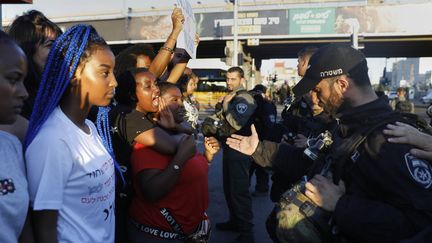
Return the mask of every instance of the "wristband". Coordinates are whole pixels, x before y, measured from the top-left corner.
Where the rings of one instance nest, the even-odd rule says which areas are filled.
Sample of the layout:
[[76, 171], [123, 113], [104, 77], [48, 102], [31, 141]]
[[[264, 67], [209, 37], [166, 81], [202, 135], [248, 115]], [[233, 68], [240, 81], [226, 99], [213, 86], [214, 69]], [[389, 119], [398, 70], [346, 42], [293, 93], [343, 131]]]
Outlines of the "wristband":
[[173, 168], [175, 171], [179, 171], [180, 169], [180, 168], [176, 163], [175, 165], [174, 163]]
[[160, 49], [160, 50], [164, 50], [169, 51], [172, 55], [174, 52], [175, 51], [171, 48], [164, 46], [163, 45]]

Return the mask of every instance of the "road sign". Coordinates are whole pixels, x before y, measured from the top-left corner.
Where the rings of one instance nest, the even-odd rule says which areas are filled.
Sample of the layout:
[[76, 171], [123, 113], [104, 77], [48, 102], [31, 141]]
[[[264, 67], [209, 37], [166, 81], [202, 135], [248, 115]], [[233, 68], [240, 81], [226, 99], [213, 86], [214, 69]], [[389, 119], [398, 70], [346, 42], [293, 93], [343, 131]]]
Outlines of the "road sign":
[[247, 40], [247, 45], [250, 46], [259, 46], [259, 39], [257, 38], [252, 38]]

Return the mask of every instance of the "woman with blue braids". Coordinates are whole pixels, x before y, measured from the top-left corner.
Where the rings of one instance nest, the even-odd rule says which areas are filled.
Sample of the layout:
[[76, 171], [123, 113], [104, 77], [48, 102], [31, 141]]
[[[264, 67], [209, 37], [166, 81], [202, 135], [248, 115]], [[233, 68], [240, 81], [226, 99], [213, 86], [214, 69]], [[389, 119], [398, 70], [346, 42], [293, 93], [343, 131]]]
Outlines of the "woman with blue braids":
[[[113, 73], [115, 63], [114, 56], [104, 40], [100, 37], [93, 27], [85, 25], [77, 25], [70, 28], [56, 40], [49, 54], [35, 102], [25, 142], [28, 181], [31, 206], [33, 210], [34, 229], [37, 242], [49, 243], [54, 242], [114, 242], [114, 227], [115, 220], [114, 211], [115, 177], [114, 166], [115, 162], [111, 156], [110, 139], [107, 132], [107, 110], [102, 108], [99, 117], [98, 130], [87, 118], [91, 106], [107, 106], [113, 97], [117, 83]], [[100, 130], [102, 138], [97, 134]]]

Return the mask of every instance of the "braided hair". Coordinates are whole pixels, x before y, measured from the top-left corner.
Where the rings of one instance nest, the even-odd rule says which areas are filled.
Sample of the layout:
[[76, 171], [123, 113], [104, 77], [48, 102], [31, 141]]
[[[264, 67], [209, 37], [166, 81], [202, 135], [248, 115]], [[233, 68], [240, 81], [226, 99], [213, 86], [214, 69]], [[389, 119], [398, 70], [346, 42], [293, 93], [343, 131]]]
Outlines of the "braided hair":
[[[59, 104], [64, 94], [76, 72], [78, 66], [86, 63], [94, 51], [101, 47], [109, 48], [107, 43], [101, 38], [93, 27], [89, 25], [75, 25], [57, 38], [49, 54], [38, 91], [30, 120], [25, 142], [25, 149], [29, 146], [38, 133], [42, 126], [54, 110]], [[99, 134], [105, 147], [113, 158], [113, 152], [109, 128], [109, 121], [108, 117], [109, 107], [99, 107], [97, 119], [97, 126]], [[115, 162], [116, 170], [120, 169], [117, 162]]]

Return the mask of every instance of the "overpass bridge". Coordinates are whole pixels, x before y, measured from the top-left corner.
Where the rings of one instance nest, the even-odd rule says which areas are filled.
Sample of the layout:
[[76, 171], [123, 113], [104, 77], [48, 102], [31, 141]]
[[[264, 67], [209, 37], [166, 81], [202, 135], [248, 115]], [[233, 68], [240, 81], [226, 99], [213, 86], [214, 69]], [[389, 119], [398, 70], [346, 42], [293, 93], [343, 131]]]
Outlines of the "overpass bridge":
[[[428, 0], [239, 0], [239, 31], [240, 48], [246, 58], [246, 62], [255, 59], [255, 63], [259, 68], [261, 60], [273, 58], [294, 58], [301, 48], [308, 45], [320, 46], [332, 42], [350, 42], [350, 36], [355, 29], [360, 37], [359, 43], [364, 46], [363, 51], [367, 57], [432, 57], [432, 24], [432, 2]], [[141, 42], [152, 43], [157, 50], [168, 36], [171, 26], [170, 13], [175, 5], [175, 0], [146, 1], [128, 0], [105, 0], [103, 4], [98, 1], [77, 0], [65, 7], [66, 1], [37, 0], [33, 5], [13, 6], [3, 5], [3, 18], [6, 27], [20, 11], [35, 8], [43, 12], [56, 23], [65, 28], [77, 23], [85, 23], [92, 24], [110, 44], [115, 52], [135, 43]], [[196, 19], [196, 28], [201, 40], [197, 54], [197, 58], [212, 58], [231, 57], [233, 34], [233, 14], [232, 4], [226, 0], [190, 0]]]

